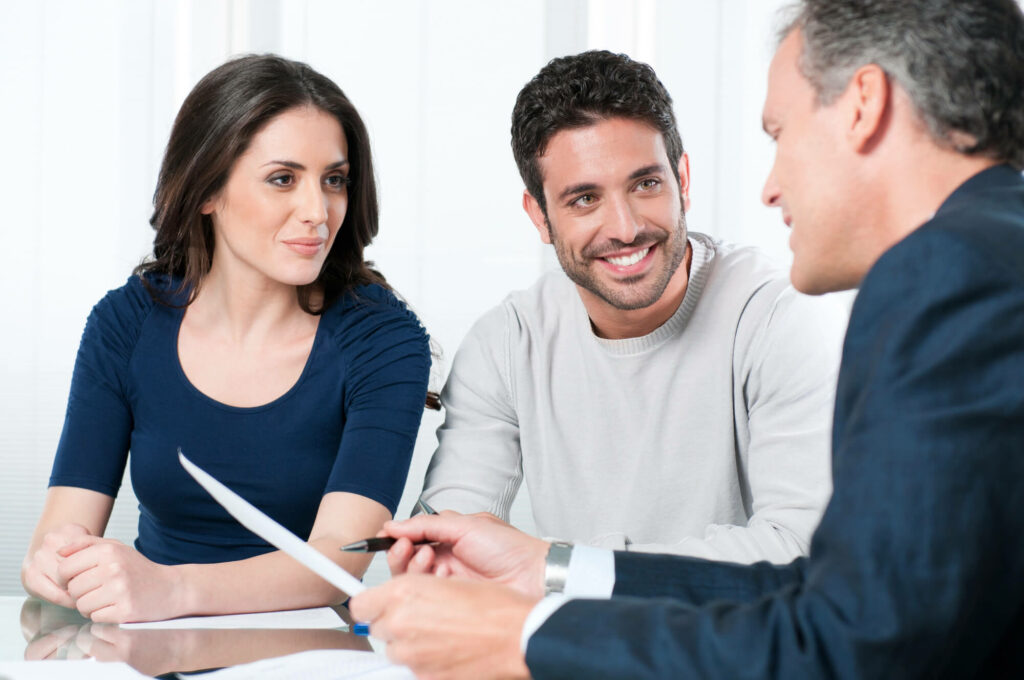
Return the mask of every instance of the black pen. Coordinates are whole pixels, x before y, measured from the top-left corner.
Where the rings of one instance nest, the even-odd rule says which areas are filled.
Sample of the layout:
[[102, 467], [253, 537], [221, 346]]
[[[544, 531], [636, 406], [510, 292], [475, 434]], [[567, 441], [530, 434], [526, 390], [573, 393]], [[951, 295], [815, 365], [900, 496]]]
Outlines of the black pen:
[[[398, 540], [391, 537], [374, 537], [354, 542], [341, 547], [340, 550], [346, 552], [361, 552], [363, 553], [385, 551], [389, 549]], [[418, 499], [416, 506], [422, 513], [430, 515], [439, 514], [422, 499]], [[414, 543], [414, 545], [421, 545], [433, 543], [427, 540], [426, 542]]]
[[362, 553], [386, 551], [398, 540], [392, 537], [374, 537], [351, 543], [341, 547], [340, 550], [346, 552], [358, 552]]
[[[340, 550], [346, 552], [367, 553], [385, 551], [389, 549], [398, 539], [391, 537], [374, 537], [354, 542], [341, 547]], [[421, 541], [412, 543], [416, 546], [423, 545], [437, 545], [436, 541]]]

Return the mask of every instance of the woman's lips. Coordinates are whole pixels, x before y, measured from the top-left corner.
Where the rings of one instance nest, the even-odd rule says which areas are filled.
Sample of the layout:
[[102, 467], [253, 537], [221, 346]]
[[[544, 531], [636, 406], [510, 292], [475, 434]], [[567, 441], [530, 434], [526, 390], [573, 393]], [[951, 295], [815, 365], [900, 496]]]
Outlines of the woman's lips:
[[315, 255], [321, 251], [325, 242], [323, 239], [313, 238], [300, 238], [296, 239], [290, 239], [282, 242], [294, 251], [302, 255], [309, 256]]

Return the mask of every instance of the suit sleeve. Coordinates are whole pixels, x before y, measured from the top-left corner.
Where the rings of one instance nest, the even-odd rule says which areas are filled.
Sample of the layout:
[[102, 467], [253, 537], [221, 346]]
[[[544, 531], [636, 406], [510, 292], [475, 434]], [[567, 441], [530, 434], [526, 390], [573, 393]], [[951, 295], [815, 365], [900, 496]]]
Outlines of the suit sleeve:
[[[616, 597], [607, 601], [572, 600], [555, 612], [528, 641], [527, 662], [534, 677], [643, 678], [988, 677], [991, 656], [1024, 633], [1020, 604], [1024, 601], [1024, 515], [1019, 481], [1024, 477], [1024, 389], [1024, 286], [1021, 272], [952, 234], [923, 228], [884, 255], [866, 279], [852, 314], [838, 389], [834, 438], [834, 493], [797, 579], [756, 584], [764, 565], [702, 568], [682, 558], [659, 557], [664, 599], [650, 589], [638, 592], [648, 598]], [[644, 565], [616, 559], [616, 578], [633, 582], [643, 575]]]
[[777, 282], [764, 286], [749, 303], [737, 331], [736, 363], [737, 399], [746, 415], [746, 422], [738, 424], [748, 442], [739, 464], [750, 512], [746, 525], [708, 525], [702, 538], [689, 537], [670, 545], [630, 544], [629, 551], [664, 552], [747, 564], [763, 560], [783, 565], [806, 553], [831, 491], [830, 438], [835, 385], [847, 314], [834, 298], [811, 298]]
[[488, 511], [507, 521], [509, 509], [523, 479], [518, 417], [514, 406], [509, 361], [509, 335], [517, 324], [511, 311], [503, 305], [490, 311], [473, 326], [456, 353], [441, 399], [445, 412], [445, 419], [438, 431], [438, 446], [428, 466], [422, 497], [436, 510], [449, 509], [465, 513]]

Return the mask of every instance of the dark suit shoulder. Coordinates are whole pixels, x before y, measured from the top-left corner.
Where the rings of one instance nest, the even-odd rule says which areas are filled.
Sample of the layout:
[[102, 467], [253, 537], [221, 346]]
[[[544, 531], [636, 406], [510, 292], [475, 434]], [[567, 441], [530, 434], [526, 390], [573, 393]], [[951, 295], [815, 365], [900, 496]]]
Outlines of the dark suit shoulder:
[[1024, 187], [1018, 192], [980, 192], [976, 200], [960, 203], [952, 209], [944, 210], [882, 255], [863, 280], [858, 301], [871, 301], [879, 297], [887, 302], [881, 306], [890, 312], [912, 300], [897, 298], [906, 293], [919, 303], [928, 298], [943, 297], [964, 289], [972, 289], [981, 294], [991, 294], [993, 286], [1019, 289], [1024, 283]]
[[1019, 173], [1005, 166], [996, 166], [974, 176], [958, 188], [943, 204], [932, 218], [890, 251], [893, 258], [919, 258], [928, 252], [945, 258], [951, 265], [962, 264], [967, 267], [980, 265], [984, 268], [996, 268], [1013, 279], [1024, 277], [1024, 180]]

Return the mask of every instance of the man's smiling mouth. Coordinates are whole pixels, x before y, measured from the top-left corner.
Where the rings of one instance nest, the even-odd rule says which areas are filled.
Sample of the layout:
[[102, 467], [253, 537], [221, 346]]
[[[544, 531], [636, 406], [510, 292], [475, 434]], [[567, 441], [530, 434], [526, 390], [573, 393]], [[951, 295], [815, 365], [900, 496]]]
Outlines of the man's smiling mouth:
[[630, 255], [618, 257], [609, 257], [601, 258], [612, 264], [621, 267], [633, 265], [643, 259], [648, 253], [650, 249], [650, 246], [639, 250]]

